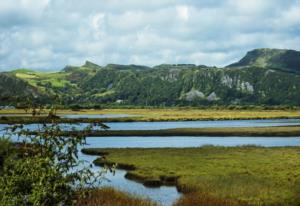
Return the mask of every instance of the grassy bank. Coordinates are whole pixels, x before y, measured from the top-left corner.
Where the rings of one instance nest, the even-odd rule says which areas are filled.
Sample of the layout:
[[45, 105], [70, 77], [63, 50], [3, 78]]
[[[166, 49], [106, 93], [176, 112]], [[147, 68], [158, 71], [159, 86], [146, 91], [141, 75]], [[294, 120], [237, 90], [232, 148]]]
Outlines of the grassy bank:
[[[100, 114], [123, 114], [134, 115], [134, 116], [118, 118], [108, 118], [100, 119], [104, 122], [121, 122], [144, 121], [173, 121], [214, 120], [226, 120], [253, 119], [268, 119], [291, 118], [300, 118], [300, 110], [260, 110], [256, 109], [248, 110], [230, 110], [226, 109], [222, 110], [214, 109], [201, 109], [179, 108], [177, 109], [114, 109], [92, 110], [58, 110], [57, 114]], [[0, 114], [18, 114], [22, 115], [26, 114], [24, 110], [0, 110]], [[41, 121], [37, 118], [30, 119], [30, 117], [22, 118], [23, 123], [31, 121], [31, 123]], [[87, 119], [83, 119], [79, 120], [71, 120], [73, 121], [90, 122], [95, 120]], [[10, 117], [12, 121], [16, 121], [19, 119]], [[64, 121], [68, 122], [69, 120], [65, 119], [59, 121]], [[43, 111], [46, 115], [47, 110]], [[0, 120], [2, 124], [4, 120]]]
[[214, 197], [213, 199], [228, 200], [237, 202], [240, 204], [263, 205], [299, 205], [300, 201], [299, 196], [300, 189], [299, 185], [300, 179], [300, 148], [296, 147], [265, 148], [247, 146], [249, 147], [209, 147], [177, 149], [166, 148], [158, 149], [87, 149], [83, 152], [98, 154], [108, 153], [106, 159], [97, 159], [94, 164], [101, 165], [107, 163], [119, 163], [119, 167], [126, 169], [126, 165], [130, 165], [131, 169], [127, 174], [126, 177], [140, 182], [146, 185], [157, 186], [164, 184], [175, 184], [180, 191], [189, 194], [193, 193], [199, 195], [191, 197], [186, 197], [185, 202], [194, 201], [202, 195]]
[[[295, 137], [300, 136], [300, 126], [280, 126], [276, 127], [245, 127], [223, 128], [178, 128], [174, 129], [152, 130], [96, 130], [85, 133], [87, 136], [94, 137], [120, 136], [128, 137], [129, 136], [162, 136], [224, 136], [222, 137], [231, 136], [244, 136], [248, 137], [252, 136], [257, 137]], [[66, 136], [71, 135], [75, 135], [81, 133], [80, 131], [68, 131], [66, 132], [61, 132]], [[34, 132], [31, 134], [35, 134]]]
[[[128, 194], [124, 192], [118, 191], [112, 188], [101, 188], [97, 189], [90, 190], [85, 196], [78, 196], [75, 200], [75, 206], [117, 206], [159, 206], [159, 205], [150, 200], [145, 199]], [[233, 200], [226, 199], [214, 196], [210, 194], [196, 193], [191, 193], [183, 196], [176, 201], [173, 206], [229, 206], [246, 206], [246, 204], [239, 203]]]
[[76, 200], [75, 206], [106, 206], [156, 206], [158, 205], [154, 203], [149, 200], [146, 200], [141, 198], [135, 197], [126, 193], [118, 191], [112, 188], [102, 188], [100, 189], [96, 189], [92, 190], [84, 197], [78, 197]]
[[110, 119], [106, 120], [94, 118], [71, 118], [73, 119], [67, 118], [58, 118], [52, 119], [54, 118], [48, 118], [44, 116], [38, 116], [34, 117], [30, 116], [3, 116], [1, 117], [0, 118], [0, 124], [25, 124], [44, 123], [68, 123], [72, 124], [79, 123], [97, 123], [106, 122], [110, 121]]

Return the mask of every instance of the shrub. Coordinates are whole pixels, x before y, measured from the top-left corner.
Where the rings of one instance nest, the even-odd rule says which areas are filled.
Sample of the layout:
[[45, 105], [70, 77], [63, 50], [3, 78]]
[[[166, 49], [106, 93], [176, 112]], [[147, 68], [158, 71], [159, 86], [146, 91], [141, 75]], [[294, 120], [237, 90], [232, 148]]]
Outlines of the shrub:
[[[89, 167], [78, 167], [83, 163], [78, 160], [78, 145], [85, 145], [85, 139], [84, 132], [80, 135], [69, 137], [61, 136], [61, 130], [59, 126], [55, 124], [48, 126], [44, 124], [39, 131], [36, 136], [29, 135], [27, 130], [23, 129], [22, 125], [11, 127], [6, 134], [10, 137], [14, 137], [18, 136], [23, 143], [18, 146], [17, 152], [11, 150], [10, 154], [6, 157], [3, 166], [2, 174], [0, 178], [0, 205], [11, 206], [16, 206], [23, 205], [30, 206], [71, 205], [75, 193], [82, 188], [88, 186], [93, 186], [93, 183], [98, 180], [98, 176], [94, 176]], [[90, 130], [91, 126], [85, 129]]]

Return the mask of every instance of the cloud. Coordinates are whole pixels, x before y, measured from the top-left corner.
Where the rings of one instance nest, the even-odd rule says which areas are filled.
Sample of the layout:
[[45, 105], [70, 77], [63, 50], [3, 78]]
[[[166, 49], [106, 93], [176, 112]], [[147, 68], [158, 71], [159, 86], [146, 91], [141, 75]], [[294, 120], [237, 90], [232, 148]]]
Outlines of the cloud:
[[0, 1], [0, 26], [3, 27], [19, 26], [25, 24], [29, 24], [34, 21], [38, 21], [47, 7], [49, 3], [50, 0], [12, 0], [8, 1]]
[[296, 0], [284, 1], [278, 0], [152, 0], [147, 2], [138, 0], [109, 0], [105, 1], [91, 0], [84, 1], [74, 0], [12, 0], [8, 1], [0, 1], [0, 70], [9, 70], [15, 68], [25, 67], [43, 70], [59, 70], [68, 64], [81, 65], [86, 59], [102, 65], [110, 63], [127, 64], [142, 64], [152, 66], [164, 63], [188, 63], [224, 66], [239, 59], [249, 50], [262, 47], [285, 48], [300, 50], [300, 2]]
[[176, 8], [178, 17], [182, 20], [184, 21], [188, 21], [189, 19], [189, 8], [186, 6], [177, 6]]

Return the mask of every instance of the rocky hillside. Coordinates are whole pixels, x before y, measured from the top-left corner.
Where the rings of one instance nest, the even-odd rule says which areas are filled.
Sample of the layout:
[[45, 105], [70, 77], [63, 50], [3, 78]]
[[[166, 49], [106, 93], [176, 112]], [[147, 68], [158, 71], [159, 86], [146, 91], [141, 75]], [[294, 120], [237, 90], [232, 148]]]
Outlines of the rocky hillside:
[[250, 66], [267, 67], [275, 69], [283, 70], [300, 73], [300, 52], [298, 51], [293, 50], [273, 49], [256, 49], [247, 53], [245, 57], [240, 60], [239, 62], [229, 65], [228, 67], [241, 67]]
[[254, 67], [250, 67], [242, 69], [234, 68], [210, 68], [196, 67], [186, 68], [173, 65], [167, 65], [166, 68], [157, 68], [146, 70], [134, 70], [130, 69], [122, 71], [115, 69], [104, 68], [100, 70], [91, 78], [82, 85], [83, 91], [90, 91], [84, 96], [92, 102], [112, 102], [119, 101], [130, 104], [149, 105], [198, 105], [221, 104], [261, 104], [274, 105], [283, 104], [300, 105], [300, 75], [296, 75], [292, 73], [275, 70], [267, 68]]
[[[57, 103], [69, 106], [97, 106], [103, 104], [152, 105], [178, 106], [195, 105], [300, 105], [300, 77], [297, 56], [299, 52], [287, 50], [279, 50], [261, 49], [250, 52], [240, 61], [225, 68], [208, 67], [189, 64], [172, 65], [166, 64], [153, 67], [134, 65], [122, 65], [110, 64], [103, 67], [87, 61], [83, 66], [66, 66], [61, 72], [53, 73], [43, 73], [26, 70], [20, 70], [14, 71], [9, 74], [1, 74], [11, 77], [10, 84], [19, 85], [20, 89], [12, 90], [3, 86], [1, 96], [12, 97], [29, 95], [29, 90], [45, 103]], [[6, 85], [1, 78], [0, 85]]]

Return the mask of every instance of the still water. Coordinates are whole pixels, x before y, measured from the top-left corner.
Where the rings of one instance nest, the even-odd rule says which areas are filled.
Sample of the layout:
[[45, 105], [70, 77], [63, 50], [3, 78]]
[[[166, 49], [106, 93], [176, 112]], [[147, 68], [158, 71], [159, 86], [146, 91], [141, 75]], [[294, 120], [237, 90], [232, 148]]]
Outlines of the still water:
[[[300, 125], [300, 119], [275, 119], [273, 120], [230, 120], [208, 121], [188, 121], [154, 122], [110, 122], [105, 124], [110, 127], [110, 130], [155, 130], [163, 129], [186, 128], [207, 128], [238, 127], [256, 127], [279, 126], [291, 126]], [[78, 129], [83, 129], [90, 124], [84, 123], [80, 123], [78, 124], [59, 124], [65, 130], [69, 130], [73, 128]], [[24, 127], [33, 130], [37, 129], [40, 126], [37, 124], [29, 124]], [[0, 125], [0, 129], [5, 126], [6, 125]], [[94, 129], [102, 129], [99, 127], [94, 127]]]

